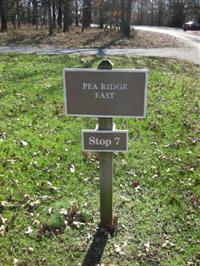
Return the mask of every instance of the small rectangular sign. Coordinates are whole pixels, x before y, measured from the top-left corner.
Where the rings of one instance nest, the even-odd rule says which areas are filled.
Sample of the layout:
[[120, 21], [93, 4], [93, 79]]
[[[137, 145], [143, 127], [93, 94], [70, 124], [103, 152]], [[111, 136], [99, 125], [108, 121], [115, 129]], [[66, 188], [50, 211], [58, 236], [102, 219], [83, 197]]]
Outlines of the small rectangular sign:
[[107, 131], [101, 130], [102, 131], [91, 130], [82, 130], [82, 149], [85, 151], [107, 152], [122, 151], [127, 151], [128, 149], [128, 131], [126, 130]]
[[64, 81], [65, 103], [65, 114], [72, 116], [84, 116], [107, 117], [134, 117], [141, 118], [145, 117], [146, 109], [146, 98], [147, 76], [147, 69], [121, 70], [105, 70], [83, 69], [64, 69]]

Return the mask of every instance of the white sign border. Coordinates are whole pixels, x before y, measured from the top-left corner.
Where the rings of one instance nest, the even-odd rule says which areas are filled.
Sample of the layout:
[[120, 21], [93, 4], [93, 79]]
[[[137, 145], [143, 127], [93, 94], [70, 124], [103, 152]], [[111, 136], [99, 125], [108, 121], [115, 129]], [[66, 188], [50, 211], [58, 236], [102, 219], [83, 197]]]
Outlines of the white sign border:
[[[63, 72], [64, 82], [64, 97], [65, 115], [67, 116], [71, 116], [78, 117], [76, 116], [85, 117], [101, 117], [110, 118], [114, 117], [123, 118], [144, 118], [146, 117], [147, 103], [147, 87], [148, 73], [148, 69], [114, 69], [110, 70], [104, 69], [97, 70], [99, 69], [75, 68], [64, 68]], [[65, 74], [66, 70], [68, 72], [95, 72], [93, 73], [101, 72], [103, 73], [112, 71], [116, 73], [119, 72], [119, 73], [123, 72], [134, 73], [145, 73], [145, 82], [144, 101], [144, 109], [143, 111], [144, 115], [142, 116], [135, 116], [117, 115], [94, 115], [76, 114], [68, 114], [67, 111], [67, 91], [65, 78]]]

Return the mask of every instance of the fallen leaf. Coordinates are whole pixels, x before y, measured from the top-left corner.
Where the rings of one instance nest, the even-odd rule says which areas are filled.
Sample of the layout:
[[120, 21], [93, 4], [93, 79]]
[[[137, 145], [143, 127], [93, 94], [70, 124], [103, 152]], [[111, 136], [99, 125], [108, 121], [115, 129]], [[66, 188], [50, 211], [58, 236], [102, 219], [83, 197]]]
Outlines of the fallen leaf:
[[35, 219], [36, 220], [33, 220], [32, 224], [35, 225], [39, 225], [40, 223], [40, 221]]
[[28, 202], [28, 211], [31, 212], [35, 209], [37, 208], [37, 206], [42, 202], [39, 200], [31, 201], [30, 199]]
[[65, 209], [63, 207], [60, 211], [60, 214], [67, 215], [68, 213], [69, 212]]
[[146, 253], [148, 253], [150, 250], [150, 242], [148, 241], [145, 245], [144, 243], [144, 248]]
[[177, 246], [176, 245], [168, 240], [166, 240], [162, 246], [163, 247], [168, 247], [166, 246], [171, 247]]
[[152, 177], [154, 180], [154, 178], [158, 178], [159, 177], [158, 174], [154, 174]]
[[121, 201], [128, 202], [132, 200], [123, 196], [121, 196], [119, 197], [123, 200]]
[[89, 157], [89, 153], [85, 151], [82, 151], [81, 153], [85, 160], [87, 160]]
[[117, 231], [118, 227], [118, 216], [114, 215], [113, 216], [112, 225], [110, 234], [113, 235], [115, 235], [113, 234]]
[[28, 146], [28, 142], [22, 140], [21, 143], [20, 141], [21, 146], [27, 147]]
[[189, 135], [188, 140], [190, 143], [195, 145], [195, 144], [199, 141], [193, 137], [190, 136]]
[[122, 159], [121, 163], [123, 166], [127, 166], [127, 161], [124, 159]]
[[0, 228], [0, 236], [2, 236], [2, 238], [5, 234], [5, 225], [1, 225]]
[[32, 227], [28, 227], [25, 231], [25, 234], [30, 235], [31, 235], [33, 231]]
[[72, 163], [70, 166], [70, 172], [73, 173], [75, 172], [75, 167]]
[[19, 260], [15, 258], [13, 260], [13, 266], [16, 266], [18, 264]]
[[6, 201], [0, 201], [0, 211], [2, 209], [14, 207], [15, 205], [10, 203]]
[[190, 201], [192, 205], [192, 207], [198, 208], [200, 205], [200, 200], [194, 195], [192, 195], [190, 199]]
[[5, 225], [5, 224], [7, 220], [8, 219], [4, 218], [0, 213], [0, 225]]
[[142, 189], [141, 186], [137, 186], [135, 189], [136, 193], [137, 192]]
[[115, 252], [121, 255], [124, 255], [124, 253], [119, 245], [115, 244], [114, 243], [115, 251]]
[[78, 228], [79, 229], [83, 224], [84, 226], [84, 223], [77, 221], [73, 221], [72, 223], [73, 227]]
[[32, 247], [28, 247], [27, 250], [29, 253], [32, 253], [34, 249]]
[[51, 214], [53, 209], [51, 208], [53, 207], [49, 207], [47, 212], [49, 213], [47, 214]]
[[132, 183], [132, 185], [135, 189], [136, 188], [139, 186], [140, 186], [140, 185], [139, 181], [134, 180]]
[[95, 161], [99, 161], [100, 159], [100, 157], [98, 153], [95, 153], [94, 156]]
[[6, 133], [4, 132], [0, 132], [0, 138], [1, 140], [6, 139]]

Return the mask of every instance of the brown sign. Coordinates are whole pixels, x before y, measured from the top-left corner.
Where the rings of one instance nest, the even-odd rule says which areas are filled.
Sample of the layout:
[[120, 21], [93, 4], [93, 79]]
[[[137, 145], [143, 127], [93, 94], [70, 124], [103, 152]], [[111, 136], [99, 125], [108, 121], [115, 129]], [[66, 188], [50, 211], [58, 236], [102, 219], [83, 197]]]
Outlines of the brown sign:
[[109, 152], [116, 151], [127, 151], [128, 149], [128, 132], [127, 130], [107, 131], [86, 130], [82, 130], [82, 149], [85, 151]]
[[83, 69], [64, 69], [65, 103], [65, 114], [72, 116], [86, 116], [109, 117], [136, 117], [140, 118], [145, 117], [146, 109], [146, 98], [147, 76], [147, 70], [144, 69], [140, 70], [105, 70]]

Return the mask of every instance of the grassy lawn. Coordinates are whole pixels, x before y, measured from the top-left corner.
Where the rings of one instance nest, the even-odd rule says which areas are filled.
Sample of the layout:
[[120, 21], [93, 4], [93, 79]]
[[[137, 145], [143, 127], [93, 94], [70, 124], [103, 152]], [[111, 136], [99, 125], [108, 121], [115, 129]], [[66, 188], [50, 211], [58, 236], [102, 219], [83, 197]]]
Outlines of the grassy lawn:
[[95, 28], [91, 28], [86, 30], [82, 33], [80, 27], [72, 27], [69, 33], [65, 33], [60, 30], [54, 30], [53, 35], [49, 36], [47, 28], [43, 28], [36, 30], [30, 27], [23, 26], [19, 29], [14, 30], [11, 28], [9, 28], [8, 32], [0, 33], [0, 45], [23, 46], [51, 47], [78, 48], [91, 48], [89, 47], [98, 48], [154, 48], [177, 47], [184, 47], [181, 41], [171, 36], [164, 34], [156, 33], [145, 31], [132, 31], [130, 39], [123, 38], [118, 31], [114, 30], [102, 30]]
[[[98, 159], [95, 154], [81, 154], [80, 129], [94, 129], [96, 122], [96, 118], [73, 118], [64, 116], [63, 95], [63, 67], [96, 68], [100, 58], [96, 57], [64, 56], [9, 55], [0, 55], [0, 265], [5, 266], [11, 265], [30, 266], [40, 265], [63, 266], [74, 266], [81, 265], [97, 230], [99, 219], [99, 196]], [[178, 265], [199, 265], [200, 257], [198, 229], [199, 225], [198, 214], [200, 190], [199, 185], [198, 163], [200, 159], [198, 141], [199, 135], [199, 99], [200, 69], [196, 66], [167, 59], [122, 57], [111, 57], [115, 68], [139, 68], [145, 67], [149, 69], [148, 97], [147, 117], [143, 120], [137, 119], [116, 119], [117, 129], [129, 129], [129, 152], [114, 156], [114, 200], [113, 204], [114, 212], [118, 219], [118, 231], [114, 237], [105, 238], [101, 243], [105, 248], [101, 261], [105, 265]]]

